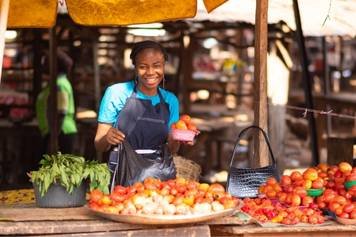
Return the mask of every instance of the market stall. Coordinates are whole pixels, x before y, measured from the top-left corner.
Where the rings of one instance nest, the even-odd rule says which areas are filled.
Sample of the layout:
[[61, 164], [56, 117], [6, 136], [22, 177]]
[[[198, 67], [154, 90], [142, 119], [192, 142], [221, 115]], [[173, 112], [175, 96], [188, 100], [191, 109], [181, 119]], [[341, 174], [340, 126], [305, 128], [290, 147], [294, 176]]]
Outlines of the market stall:
[[[251, 178], [255, 194], [252, 198], [239, 199], [226, 192], [221, 184], [206, 184], [178, 177], [179, 178], [162, 182], [156, 179], [150, 178], [127, 187], [115, 186], [109, 195], [107, 188], [109, 182], [100, 182], [103, 178], [96, 174], [95, 169], [84, 163], [84, 158], [79, 158], [81, 166], [75, 166], [75, 176], [67, 177], [64, 171], [71, 172], [72, 165], [61, 167], [56, 163], [51, 167], [50, 158], [45, 157], [47, 160], [41, 163], [45, 169], [30, 173], [32, 182], [37, 185], [36, 204], [40, 206], [38, 192], [46, 194], [52, 184], [58, 182], [70, 190], [87, 178], [96, 185], [90, 192], [85, 200], [86, 207], [74, 208], [47, 209], [35, 207], [31, 204], [27, 205], [16, 205], [0, 208], [0, 233], [10, 235], [39, 235], [110, 236], [247, 236], [273, 236], [277, 235], [295, 236], [296, 231], [299, 236], [323, 236], [332, 232], [334, 236], [355, 235], [356, 227], [354, 221], [356, 217], [356, 206], [354, 206], [356, 169], [347, 164], [340, 164], [336, 167], [323, 166], [311, 168], [303, 173], [294, 173], [290, 176], [283, 176], [280, 182], [273, 178]], [[267, 32], [267, 1], [257, 1], [256, 43], [255, 50], [261, 53], [256, 56], [255, 73], [257, 93], [255, 97], [258, 101], [255, 111], [255, 123], [266, 130], [267, 124], [266, 70]], [[267, 146], [259, 138], [255, 150], [258, 154], [256, 163], [263, 166], [268, 162]], [[76, 18], [80, 23], [95, 24], [82, 13]], [[206, 131], [217, 129], [223, 121], [214, 122]], [[87, 8], [92, 11], [93, 7], [89, 4], [85, 6], [75, 5], [79, 11]], [[62, 157], [62, 164], [66, 164], [67, 159], [78, 160], [73, 156]], [[332, 211], [335, 215], [323, 215], [322, 208]], [[312, 189], [317, 189], [319, 198], [308, 193]], [[337, 217], [349, 220], [349, 224], [343, 225]], [[185, 224], [179, 225], [172, 225], [175, 219]], [[160, 221], [159, 225], [149, 225], [155, 221]], [[8, 200], [8, 196], [1, 196], [1, 200]], [[54, 43], [53, 41], [50, 46], [53, 53]], [[218, 1], [213, 8], [222, 2]], [[346, 185], [349, 180], [352, 186]], [[253, 182], [260, 182], [257, 186]], [[187, 129], [195, 132], [196, 129]], [[189, 123], [183, 125], [189, 127]], [[329, 198], [325, 197], [328, 192]], [[259, 197], [255, 198], [258, 192]], [[89, 166], [89, 171], [85, 170]]]
[[[320, 164], [316, 167], [311, 167], [302, 172], [294, 171], [289, 175], [283, 175], [279, 182], [273, 177], [263, 180], [257, 176], [250, 178], [249, 182], [260, 183], [256, 185], [249, 184], [248, 190], [243, 191], [243, 184], [234, 183], [231, 179], [227, 189], [230, 193], [225, 192], [225, 188], [219, 183], [208, 184], [199, 182], [179, 176], [175, 179], [165, 181], [149, 178], [126, 187], [118, 185], [113, 186], [109, 195], [107, 188], [109, 176], [104, 175], [109, 172], [106, 166], [96, 163], [85, 162], [82, 158], [71, 155], [47, 156], [42, 162], [42, 168], [29, 174], [36, 189], [18, 190], [0, 192], [0, 200], [7, 205], [0, 206], [0, 233], [14, 235], [41, 234], [61, 234], [100, 235], [109, 236], [113, 234], [132, 235], [140, 235], [144, 233], [149, 236], [158, 235], [169, 236], [173, 235], [202, 236], [273, 236], [277, 234], [284, 236], [295, 236], [296, 232], [301, 236], [323, 236], [331, 231], [333, 236], [356, 235], [356, 208], [354, 200], [356, 195], [356, 169], [346, 162], [342, 162], [337, 165]], [[78, 188], [73, 185], [86, 178], [85, 174], [90, 175], [89, 183], [91, 190], [86, 196], [84, 191], [80, 199], [77, 193]], [[69, 167], [83, 168], [81, 175], [77, 174], [75, 179], [70, 179], [72, 172], [66, 168], [69, 162]], [[60, 182], [65, 188], [59, 191], [54, 182]], [[74, 188], [73, 193], [67, 197], [68, 188]], [[237, 193], [240, 198], [232, 197]]]

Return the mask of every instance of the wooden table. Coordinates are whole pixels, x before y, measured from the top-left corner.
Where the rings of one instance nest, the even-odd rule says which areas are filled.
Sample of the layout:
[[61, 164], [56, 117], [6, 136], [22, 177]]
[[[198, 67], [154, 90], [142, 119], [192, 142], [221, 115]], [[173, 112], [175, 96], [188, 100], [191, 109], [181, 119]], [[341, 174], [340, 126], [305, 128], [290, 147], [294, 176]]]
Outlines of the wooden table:
[[85, 208], [65, 208], [61, 209], [55, 208], [38, 208], [31, 206], [26, 206], [22, 207], [0, 207], [0, 235], [6, 235], [25, 236], [27, 235], [56, 236], [141, 236], [150, 237], [177, 236], [210, 236], [210, 230], [207, 224], [171, 226], [160, 226], [138, 225], [128, 224], [115, 222], [97, 217], [93, 215]]
[[270, 228], [258, 226], [249, 222], [245, 222], [233, 217], [226, 217], [203, 223], [182, 225], [164, 226], [137, 225], [114, 222], [97, 217], [93, 215], [85, 208], [76, 208], [54, 209], [37, 208], [32, 205], [24, 206], [4, 206], [0, 207], [0, 235], [27, 236], [27, 235], [56, 236], [143, 236], [148, 237], [152, 236], [156, 237], [167, 236], [195, 236], [199, 237], [210, 236], [291, 236], [311, 236], [315, 237], [320, 236], [356, 236], [356, 226], [352, 225], [340, 225], [332, 222], [331, 225], [300, 227], [295, 226], [287, 227], [276, 227]]
[[347, 236], [349, 237], [356, 236], [356, 225], [341, 225], [336, 223], [331, 225], [319, 226], [292, 226], [284, 227], [286, 226], [274, 227], [260, 227], [253, 224], [249, 225], [239, 226], [211, 226], [211, 235], [216, 237], [229, 236], [247, 237], [251, 236], [256, 237], [293, 237], [328, 237], [326, 236], [335, 237]]

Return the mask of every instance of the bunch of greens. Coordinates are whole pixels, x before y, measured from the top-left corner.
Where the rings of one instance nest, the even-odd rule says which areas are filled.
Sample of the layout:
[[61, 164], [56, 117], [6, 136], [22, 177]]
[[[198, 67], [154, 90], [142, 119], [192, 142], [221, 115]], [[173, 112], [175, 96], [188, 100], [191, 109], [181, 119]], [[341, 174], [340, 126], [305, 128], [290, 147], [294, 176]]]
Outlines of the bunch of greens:
[[53, 155], [44, 155], [44, 158], [40, 162], [40, 167], [38, 171], [33, 171], [30, 173], [31, 181], [38, 186], [42, 197], [47, 192], [50, 185], [56, 183], [64, 186], [69, 193], [88, 179], [89, 181], [90, 190], [98, 188], [105, 193], [109, 192], [108, 188], [110, 180], [110, 173], [107, 165], [103, 163], [101, 164], [96, 161], [87, 161], [82, 157], [69, 154], [64, 154], [58, 153]]

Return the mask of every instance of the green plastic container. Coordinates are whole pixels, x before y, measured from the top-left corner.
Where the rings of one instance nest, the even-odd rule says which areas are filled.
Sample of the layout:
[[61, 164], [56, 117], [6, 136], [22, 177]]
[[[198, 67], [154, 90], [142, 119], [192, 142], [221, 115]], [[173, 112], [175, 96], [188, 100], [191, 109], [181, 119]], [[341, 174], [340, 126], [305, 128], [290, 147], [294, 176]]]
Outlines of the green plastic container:
[[345, 182], [344, 186], [345, 186], [346, 189], [350, 189], [352, 187], [356, 185], [356, 180], [352, 180], [354, 181], [349, 181]]
[[323, 194], [324, 190], [325, 189], [308, 189], [307, 192], [308, 196], [315, 197], [317, 197]]

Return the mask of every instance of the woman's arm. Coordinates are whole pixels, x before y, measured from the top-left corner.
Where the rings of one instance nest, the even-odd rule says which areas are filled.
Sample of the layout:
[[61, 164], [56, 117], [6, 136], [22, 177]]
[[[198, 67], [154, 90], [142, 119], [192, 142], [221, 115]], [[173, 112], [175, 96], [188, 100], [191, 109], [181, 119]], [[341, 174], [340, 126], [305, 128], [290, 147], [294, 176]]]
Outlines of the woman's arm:
[[117, 129], [112, 127], [112, 125], [103, 123], [98, 123], [98, 125], [94, 143], [97, 150], [102, 152], [107, 151], [109, 150], [112, 145], [116, 145], [120, 143], [124, 140], [125, 136], [121, 131]]
[[168, 147], [170, 151], [173, 155], [177, 154], [178, 151], [180, 147], [180, 142], [173, 139], [171, 133], [170, 133], [168, 137]]

